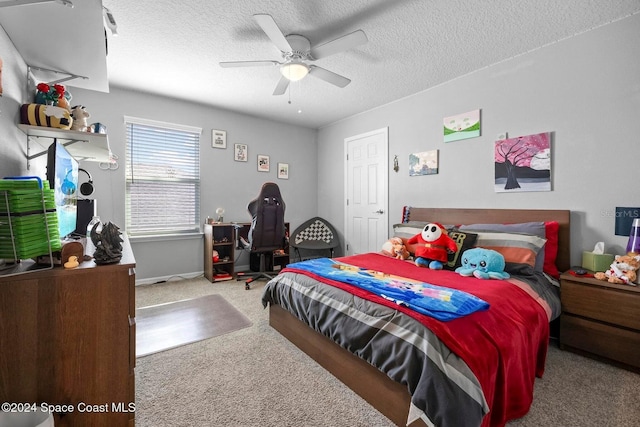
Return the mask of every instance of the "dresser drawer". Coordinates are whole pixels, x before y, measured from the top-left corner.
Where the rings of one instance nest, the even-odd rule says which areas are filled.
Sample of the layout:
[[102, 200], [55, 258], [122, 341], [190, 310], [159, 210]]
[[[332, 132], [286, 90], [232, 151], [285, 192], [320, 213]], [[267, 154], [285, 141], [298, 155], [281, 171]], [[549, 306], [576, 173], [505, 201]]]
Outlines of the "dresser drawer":
[[640, 293], [621, 290], [563, 280], [561, 287], [561, 299], [563, 312], [598, 320], [608, 323], [640, 331]]
[[634, 331], [618, 328], [605, 324], [566, 314], [562, 314], [560, 321], [560, 345], [572, 347], [614, 360], [640, 369], [640, 331]]

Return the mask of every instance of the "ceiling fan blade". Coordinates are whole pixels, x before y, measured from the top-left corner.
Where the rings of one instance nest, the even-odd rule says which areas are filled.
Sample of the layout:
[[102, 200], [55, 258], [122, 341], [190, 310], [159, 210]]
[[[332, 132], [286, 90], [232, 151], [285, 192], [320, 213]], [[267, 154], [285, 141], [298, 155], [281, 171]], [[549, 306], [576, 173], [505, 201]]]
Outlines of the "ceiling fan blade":
[[342, 88], [346, 87], [352, 80], [327, 70], [323, 68], [311, 65], [309, 70], [309, 74], [320, 79], [339, 87]]
[[285, 77], [283, 75], [277, 84], [275, 89], [273, 93], [273, 95], [283, 95], [286, 91], [289, 85], [289, 80]]
[[219, 65], [224, 68], [239, 67], [267, 66], [271, 66], [280, 65], [280, 63], [276, 61], [264, 60], [258, 61], [238, 61], [224, 62], [220, 62]]
[[291, 52], [292, 48], [282, 32], [279, 28], [274, 20], [270, 15], [266, 14], [255, 14], [253, 16], [262, 29], [269, 38], [276, 46], [280, 51], [285, 52]]
[[312, 48], [310, 54], [315, 59], [319, 59], [341, 52], [345, 51], [362, 44], [366, 43], [369, 40], [363, 30], [358, 30], [334, 40]]

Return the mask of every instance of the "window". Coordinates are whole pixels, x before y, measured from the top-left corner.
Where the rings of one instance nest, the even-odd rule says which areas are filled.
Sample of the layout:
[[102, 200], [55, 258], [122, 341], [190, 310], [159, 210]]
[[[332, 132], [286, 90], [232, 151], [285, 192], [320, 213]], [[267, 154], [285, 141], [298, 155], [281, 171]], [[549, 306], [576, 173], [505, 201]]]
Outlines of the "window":
[[199, 144], [201, 129], [197, 128], [135, 118], [125, 117], [127, 143], [126, 148], [126, 225], [129, 236], [148, 236], [199, 232], [200, 193], [199, 154]]

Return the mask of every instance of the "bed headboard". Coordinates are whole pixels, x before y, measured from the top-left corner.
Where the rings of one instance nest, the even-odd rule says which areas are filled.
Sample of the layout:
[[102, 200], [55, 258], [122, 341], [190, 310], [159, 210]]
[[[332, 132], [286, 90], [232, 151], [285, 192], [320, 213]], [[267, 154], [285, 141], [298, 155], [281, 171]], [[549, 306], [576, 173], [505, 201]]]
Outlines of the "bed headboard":
[[486, 209], [444, 208], [428, 208], [404, 207], [404, 221], [422, 221], [439, 222], [445, 224], [505, 223], [514, 223], [540, 221], [555, 221], [559, 222], [558, 251], [556, 265], [561, 272], [569, 270], [571, 266], [570, 255], [570, 210], [564, 210]]

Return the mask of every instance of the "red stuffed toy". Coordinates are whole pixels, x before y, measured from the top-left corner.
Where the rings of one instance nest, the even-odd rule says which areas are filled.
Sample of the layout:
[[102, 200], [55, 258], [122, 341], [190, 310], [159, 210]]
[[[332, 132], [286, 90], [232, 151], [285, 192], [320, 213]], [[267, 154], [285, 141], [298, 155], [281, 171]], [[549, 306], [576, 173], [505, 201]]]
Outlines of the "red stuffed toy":
[[449, 237], [444, 227], [438, 223], [429, 223], [424, 227], [422, 232], [410, 238], [406, 244], [417, 244], [415, 251], [416, 260], [415, 264], [420, 267], [427, 267], [431, 269], [438, 270], [443, 268], [443, 263], [448, 262], [448, 253], [457, 251], [457, 246], [454, 240]]

